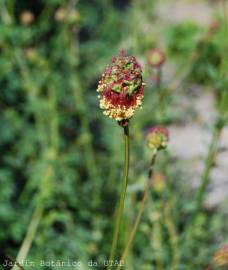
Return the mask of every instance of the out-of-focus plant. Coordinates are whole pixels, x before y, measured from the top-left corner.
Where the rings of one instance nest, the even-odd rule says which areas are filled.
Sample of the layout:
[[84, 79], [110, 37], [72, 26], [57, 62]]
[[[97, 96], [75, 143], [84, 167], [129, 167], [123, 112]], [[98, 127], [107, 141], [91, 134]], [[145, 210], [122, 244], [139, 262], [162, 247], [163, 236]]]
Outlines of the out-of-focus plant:
[[180, 57], [188, 57], [192, 53], [195, 48], [195, 44], [198, 40], [199, 37], [202, 32], [202, 29], [196, 23], [192, 22], [183, 22], [170, 27], [171, 28], [167, 28], [167, 40], [169, 52], [170, 55], [177, 55]]
[[158, 48], [152, 48], [154, 49], [150, 50], [147, 56], [148, 72], [148, 73], [150, 77], [150, 83], [152, 83], [153, 89], [156, 94], [157, 100], [156, 117], [158, 122], [166, 122], [169, 117], [168, 116], [167, 109], [169, 101], [170, 101], [169, 88], [164, 82], [164, 73], [163, 75], [164, 65], [166, 60], [166, 56], [164, 51]]
[[227, 267], [228, 265], [228, 245], [226, 245], [228, 244], [224, 245], [218, 250], [214, 253], [213, 261], [215, 266], [222, 267]]
[[147, 60], [149, 67], [151, 67], [155, 74], [151, 74], [151, 79], [155, 82], [155, 86], [158, 88], [159, 88], [161, 83], [162, 77], [162, 67], [165, 61], [165, 55], [163, 51], [159, 49], [155, 48], [156, 49], [152, 49], [148, 54]]
[[[194, 83], [212, 88], [220, 115], [225, 115], [226, 101], [226, 92], [218, 89], [226, 89], [226, 81], [224, 75], [227, 69], [223, 60], [223, 72], [219, 72], [222, 57], [226, 51], [223, 47], [225, 43], [223, 27], [224, 20], [218, 17], [218, 23], [206, 29], [196, 24], [182, 22], [172, 26], [160, 23], [154, 8], [158, 1], [144, 0], [121, 1], [117, 0], [49, 1], [10, 1], [0, 1], [0, 121], [1, 125], [0, 136], [0, 234], [1, 252], [16, 258], [18, 251], [29, 260], [35, 261], [37, 270], [43, 269], [39, 264], [40, 260], [81, 260], [84, 269], [89, 269], [90, 259], [101, 263], [108, 258], [113, 226], [112, 217], [119, 190], [116, 180], [120, 178], [123, 147], [119, 139], [122, 135], [122, 128], [118, 128], [97, 110], [97, 100], [94, 91], [100, 74], [111, 55], [123, 46], [132, 54], [137, 54], [141, 63], [147, 65], [147, 53], [152, 48], [163, 48], [167, 55], [167, 63], [164, 67], [162, 85], [170, 90], [171, 85], [167, 82], [166, 73], [170, 65], [178, 71], [175, 78], [180, 87], [172, 89], [172, 93], [164, 103], [166, 112], [162, 118], [156, 113], [162, 108], [153, 84], [149, 84], [149, 73], [145, 72], [143, 77], [148, 83], [143, 110], [139, 110], [131, 121], [131, 165], [129, 173], [131, 180], [128, 184], [124, 215], [119, 235], [118, 244], [120, 257], [129, 236], [129, 229], [135, 221], [135, 208], [140, 208], [148, 176], [146, 162], [152, 154], [142, 150], [143, 132], [153, 123], [166, 122], [175, 123], [176, 118], [186, 122], [185, 114], [179, 113], [183, 106], [174, 106], [170, 99], [181, 98], [187, 91], [188, 85]], [[189, 221], [193, 215], [195, 194], [182, 171], [186, 163], [170, 157], [169, 151], [162, 151], [154, 167], [162, 177], [154, 177], [143, 214], [127, 256], [126, 270], [139, 269], [204, 269], [211, 261], [214, 252], [227, 235], [225, 216], [221, 209], [216, 208], [208, 210], [200, 206], [195, 224], [193, 237], [187, 242], [184, 237]], [[185, 245], [189, 245], [192, 252], [186, 253]], [[187, 84], [183, 85], [181, 79], [183, 73]], [[44, 268], [55, 269], [51, 264]], [[97, 265], [98, 270], [104, 266]], [[178, 110], [178, 118], [174, 117]], [[202, 198], [206, 197], [206, 190]], [[70, 267], [63, 266], [64, 270]]]
[[[228, 94], [227, 87], [228, 83], [226, 74], [228, 61], [227, 60], [226, 54], [228, 43], [226, 42], [227, 30], [226, 15], [222, 23], [220, 22], [213, 23], [198, 44], [195, 54], [193, 56], [192, 68], [189, 77], [191, 79], [197, 80], [198, 77], [203, 78], [204, 79], [200, 82], [208, 85], [209, 83], [215, 97], [217, 112], [217, 118], [215, 121], [213, 128], [212, 136], [204, 166], [204, 170], [202, 174], [200, 184], [195, 197], [193, 214], [186, 230], [187, 237], [188, 241], [193, 241], [194, 237], [196, 237], [196, 231], [201, 219], [202, 208], [207, 189], [210, 179], [211, 172], [214, 166], [218, 152], [221, 135], [224, 128], [228, 123]], [[194, 265], [190, 264], [189, 269]], [[207, 62], [211, 60], [211, 63]]]
[[[221, 47], [216, 50], [217, 54], [217, 58], [220, 59], [215, 66], [211, 65], [204, 65], [210, 68], [211, 87], [213, 88], [216, 99], [216, 106], [218, 114], [214, 126], [214, 130], [212, 136], [212, 140], [209, 148], [208, 153], [205, 164], [205, 168], [201, 180], [200, 187], [197, 193], [196, 198], [196, 213], [200, 210], [205, 194], [206, 189], [209, 181], [210, 173], [214, 163], [218, 150], [218, 146], [223, 129], [228, 123], [228, 88], [227, 90], [228, 83], [228, 79], [226, 73], [228, 67], [228, 63], [226, 55], [226, 51], [228, 44], [224, 38], [225, 41], [216, 43]], [[198, 54], [199, 60], [202, 56], [204, 59], [203, 53], [206, 48], [210, 47], [210, 44], [214, 42], [215, 36], [213, 36], [218, 30], [219, 26], [221, 29], [219, 34], [226, 38], [227, 34], [227, 26], [225, 22], [227, 18], [224, 18], [224, 23], [222, 27], [220, 25], [219, 23], [213, 24], [209, 29], [207, 34], [204, 39], [203, 46], [202, 48], [203, 52], [199, 51]]]

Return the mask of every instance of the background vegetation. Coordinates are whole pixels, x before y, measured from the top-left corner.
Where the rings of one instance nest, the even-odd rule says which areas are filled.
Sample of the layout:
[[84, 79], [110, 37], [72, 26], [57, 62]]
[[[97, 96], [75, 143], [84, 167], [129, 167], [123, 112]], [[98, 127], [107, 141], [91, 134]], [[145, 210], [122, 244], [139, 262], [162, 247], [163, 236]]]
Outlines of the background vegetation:
[[[123, 248], [140, 204], [151, 155], [145, 144], [145, 131], [155, 124], [185, 128], [185, 123], [192, 119], [191, 98], [196, 93], [192, 90], [197, 84], [197, 89], [214, 97], [216, 113], [215, 119], [204, 126], [213, 135], [206, 164], [207, 169], [197, 181], [199, 187], [201, 182], [201, 193], [192, 185], [191, 177], [185, 173], [187, 165], [176, 158], [169, 149], [158, 158], [150, 194], [134, 244], [126, 263], [126, 270], [204, 269], [213, 262], [213, 253], [227, 241], [227, 209], [222, 205], [202, 208], [212, 167], [216, 165], [215, 160], [220, 137], [227, 123], [228, 94], [227, 90], [227, 36], [223, 2], [219, 3], [219, 9], [213, 20], [217, 23], [202, 25], [192, 21], [184, 21], [168, 24], [161, 21], [157, 7], [161, 1], [143, 0], [120, 1], [116, 0], [86, 0], [78, 1], [42, 0], [28, 1], [0, 0], [0, 189], [0, 247], [3, 254], [16, 258], [27, 231], [28, 260], [34, 261], [47, 260], [82, 261], [83, 267], [62, 267], [62, 269], [89, 269], [87, 262], [91, 260], [102, 262], [108, 258], [111, 242], [115, 207], [119, 192], [123, 158], [123, 142], [121, 130], [116, 123], [103, 116], [98, 106], [96, 87], [102, 72], [111, 59], [122, 48], [138, 58], [143, 67], [146, 85], [144, 105], [131, 122], [131, 147], [130, 176], [119, 250]], [[157, 88], [154, 79], [156, 72], [147, 63], [148, 52], [155, 47], [161, 48], [166, 54], [162, 84]], [[24, 266], [25, 269], [58, 269], [58, 267], [37, 267]], [[187, 153], [191, 145], [191, 130], [188, 143], [182, 150]], [[183, 100], [188, 100], [188, 109], [182, 108]], [[29, 237], [35, 236], [30, 249]], [[188, 164], [193, 172], [195, 166]], [[171, 141], [176, 139], [170, 133]]]

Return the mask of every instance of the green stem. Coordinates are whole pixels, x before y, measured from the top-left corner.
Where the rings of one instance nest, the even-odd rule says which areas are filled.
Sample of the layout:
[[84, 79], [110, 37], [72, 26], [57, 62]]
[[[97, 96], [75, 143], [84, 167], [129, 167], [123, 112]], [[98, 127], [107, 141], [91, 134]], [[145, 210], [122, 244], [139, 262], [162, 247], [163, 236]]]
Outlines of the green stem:
[[[125, 197], [128, 179], [129, 163], [129, 129], [127, 125], [125, 128], [124, 126], [124, 130], [125, 150], [125, 154], [124, 169], [123, 174], [121, 192], [118, 207], [116, 222], [113, 237], [111, 251], [109, 260], [110, 262], [115, 259], [116, 250], [117, 246], [118, 239], [120, 228], [122, 216], [123, 214]], [[108, 270], [112, 269], [112, 267], [109, 262]]]
[[[43, 207], [40, 203], [36, 208], [33, 214], [30, 224], [26, 233], [26, 235], [20, 248], [16, 261], [20, 263], [21, 262], [23, 262], [26, 258], [36, 234], [37, 229], [41, 219], [43, 212]], [[19, 266], [15, 265], [12, 269], [12, 270], [16, 270], [20, 268]]]
[[163, 75], [162, 69], [163, 68], [159, 67], [156, 72], [157, 72], [157, 77], [156, 88], [158, 95], [158, 101], [159, 109], [158, 111], [159, 115], [158, 115], [162, 122], [165, 118], [165, 112], [166, 108], [165, 103], [167, 94], [167, 90], [164, 87], [162, 83], [162, 79]]
[[[150, 180], [153, 172], [153, 166], [155, 163], [156, 158], [156, 154], [154, 154], [151, 161], [148, 176], [148, 180], [145, 187], [143, 197], [141, 201], [141, 204], [138, 212], [132, 229], [128, 238], [128, 240], [126, 246], [122, 255], [120, 261], [124, 261], [128, 254], [134, 239], [144, 210], [146, 201], [148, 196], [150, 184]], [[121, 266], [119, 265], [117, 268], [117, 270], [119, 270]]]
[[[136, 233], [144, 210], [146, 200], [147, 200], [149, 188], [150, 184], [149, 181], [147, 181], [143, 196], [139, 210], [135, 220], [134, 224], [127, 241], [127, 244], [121, 257], [120, 261], [124, 261], [128, 254]], [[119, 266], [118, 265], [117, 270], [119, 270], [121, 266], [120, 267], [120, 263]]]
[[157, 90], [160, 91], [162, 80], [162, 69], [160, 66], [158, 69], [157, 67], [156, 73], [157, 77], [156, 86]]
[[148, 173], [148, 180], [150, 180], [152, 176], [153, 172], [153, 167], [155, 163], [157, 155], [155, 154], [157, 153], [153, 153], [152, 158], [150, 164], [150, 165]]
[[170, 211], [170, 205], [168, 204], [163, 206], [164, 212], [164, 216], [165, 222], [169, 237], [171, 247], [172, 251], [172, 260], [170, 268], [171, 270], [175, 270], [178, 268], [179, 260], [178, 241], [178, 237], [173, 219], [172, 219]]
[[210, 175], [216, 156], [218, 149], [218, 145], [220, 138], [221, 133], [223, 126], [223, 125], [216, 124], [212, 137], [212, 140], [209, 149], [205, 164], [205, 166], [203, 174], [201, 178], [201, 183], [198, 191], [196, 197], [196, 211], [195, 216], [197, 216], [197, 215], [200, 210], [201, 209], [207, 187], [210, 179]]
[[155, 258], [156, 270], [163, 270], [164, 268], [162, 255], [164, 250], [163, 246], [162, 233], [161, 223], [160, 218], [154, 222], [153, 227], [153, 240], [152, 238], [153, 249], [155, 253]]

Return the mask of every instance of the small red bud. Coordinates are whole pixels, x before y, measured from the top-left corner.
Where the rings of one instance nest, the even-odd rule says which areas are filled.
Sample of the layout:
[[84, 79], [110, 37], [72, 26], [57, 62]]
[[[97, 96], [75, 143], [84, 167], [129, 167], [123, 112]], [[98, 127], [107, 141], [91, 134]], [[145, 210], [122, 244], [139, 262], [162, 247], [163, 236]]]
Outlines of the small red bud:
[[165, 55], [163, 51], [157, 48], [153, 49], [149, 52], [148, 57], [148, 63], [151, 67], [155, 68], [159, 68], [164, 64], [166, 57], [165, 59]]

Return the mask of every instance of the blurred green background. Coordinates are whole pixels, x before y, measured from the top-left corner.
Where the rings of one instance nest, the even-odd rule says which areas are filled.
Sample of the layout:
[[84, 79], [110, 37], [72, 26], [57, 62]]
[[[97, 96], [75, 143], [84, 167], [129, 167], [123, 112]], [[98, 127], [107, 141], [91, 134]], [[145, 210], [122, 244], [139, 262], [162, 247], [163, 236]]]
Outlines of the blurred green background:
[[[0, 249], [2, 254], [16, 258], [24, 237], [34, 236], [31, 246], [25, 246], [29, 251], [27, 259], [33, 261], [81, 261], [83, 266], [64, 266], [60, 269], [89, 269], [87, 262], [91, 260], [102, 262], [108, 258], [111, 243], [115, 206], [119, 195], [123, 158], [123, 141], [121, 128], [113, 121], [103, 116], [98, 104], [96, 89], [101, 75], [113, 55], [123, 48], [130, 54], [134, 54], [142, 65], [146, 84], [143, 109], [138, 111], [130, 123], [131, 146], [130, 175], [119, 250], [123, 248], [140, 204], [151, 155], [145, 144], [145, 131], [156, 123], [170, 127], [171, 147], [159, 156], [149, 199], [133, 246], [127, 260], [125, 270], [147, 270], [204, 269], [213, 262], [213, 253], [227, 240], [227, 192], [220, 203], [206, 205], [197, 217], [194, 233], [186, 240], [186, 229], [193, 215], [196, 188], [199, 184], [201, 171], [195, 174], [195, 164], [203, 164], [207, 150], [199, 159], [186, 160], [182, 158], [182, 153], [189, 153], [195, 126], [208, 134], [200, 133], [202, 138], [197, 149], [204, 145], [204, 149], [208, 147], [214, 125], [221, 122], [224, 129], [227, 103], [227, 44], [225, 1], [215, 1], [103, 0], [36, 0], [30, 1], [0, 0], [0, 234]], [[166, 55], [166, 61], [162, 70], [162, 82], [160, 87], [156, 87], [156, 71], [147, 64], [148, 53], [154, 48], [160, 48]], [[57, 266], [42, 266], [38, 264], [34, 267], [24, 265], [24, 269], [59, 269]], [[226, 148], [228, 144], [226, 139], [223, 143], [223, 161], [228, 159]], [[182, 132], [189, 126], [187, 140], [182, 144]], [[207, 96], [213, 104], [205, 109], [204, 101], [207, 105]], [[224, 179], [228, 178], [227, 166], [225, 166]], [[192, 184], [194, 176], [198, 179], [196, 185]], [[175, 154], [178, 149], [182, 150], [181, 155]], [[213, 175], [216, 184], [218, 174]], [[100, 265], [94, 269], [105, 269]], [[198, 99], [199, 111], [195, 106]], [[204, 108], [202, 117], [200, 108]], [[216, 198], [221, 197], [214, 192]]]

